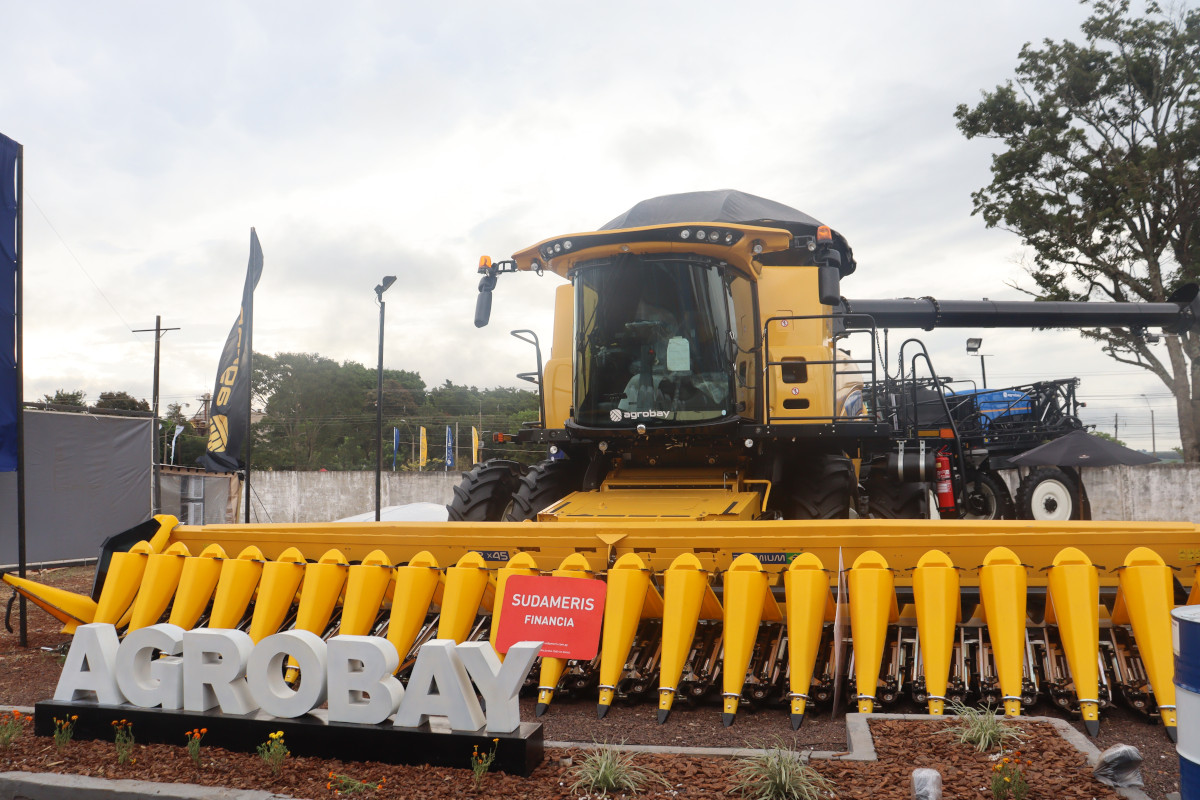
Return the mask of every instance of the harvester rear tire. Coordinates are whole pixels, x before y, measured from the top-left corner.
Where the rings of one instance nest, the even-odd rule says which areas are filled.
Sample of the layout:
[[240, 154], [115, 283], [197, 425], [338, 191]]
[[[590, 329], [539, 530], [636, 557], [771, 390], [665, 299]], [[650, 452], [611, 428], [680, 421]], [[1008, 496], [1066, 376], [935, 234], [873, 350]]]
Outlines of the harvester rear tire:
[[505, 518], [510, 521], [536, 520], [538, 512], [571, 493], [580, 490], [582, 481], [582, 474], [577, 465], [571, 461], [560, 459], [550, 459], [542, 461], [530, 468], [520, 480], [519, 487], [513, 496], [513, 502]]
[[[974, 480], [967, 484], [968, 504], [960, 518], [970, 520], [994, 520], [1015, 518], [1015, 509], [1013, 501], [1004, 481], [993, 473], [985, 471], [976, 472]], [[983, 507], [976, 513], [972, 513], [969, 502], [970, 493], [978, 491], [983, 501]]]
[[1020, 519], [1055, 521], [1076, 520], [1080, 519], [1080, 498], [1079, 483], [1058, 467], [1043, 467], [1032, 471], [1022, 479], [1018, 488], [1017, 503], [1017, 512]]
[[450, 521], [499, 521], [504, 519], [526, 468], [518, 462], [501, 459], [492, 459], [476, 466], [462, 477], [459, 485], [454, 487], [454, 499], [447, 506]]
[[856, 483], [853, 462], [848, 458], [837, 456], [828, 456], [793, 472], [787, 484], [786, 506], [784, 511], [786, 518], [798, 520], [847, 519], [852, 505]]
[[875, 474], [868, 479], [867, 485], [870, 517], [880, 519], [927, 519], [928, 485], [920, 482], [898, 483], [888, 480], [886, 476]]

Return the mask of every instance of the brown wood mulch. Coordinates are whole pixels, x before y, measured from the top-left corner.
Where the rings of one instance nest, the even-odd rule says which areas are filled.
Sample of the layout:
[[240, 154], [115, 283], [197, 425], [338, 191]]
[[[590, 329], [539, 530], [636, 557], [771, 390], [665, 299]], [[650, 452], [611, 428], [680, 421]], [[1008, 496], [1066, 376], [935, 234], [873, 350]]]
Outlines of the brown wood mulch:
[[[527, 778], [495, 773], [488, 773], [476, 790], [470, 768], [454, 769], [289, 757], [277, 777], [258, 756], [202, 746], [202, 765], [198, 770], [183, 746], [135, 745], [132, 764], [118, 765], [115, 745], [109, 741], [72, 741], [59, 751], [51, 738], [34, 736], [31, 722], [0, 756], [0, 771], [54, 772], [78, 775], [267, 790], [300, 798], [335, 798], [332, 773], [379, 786], [363, 792], [358, 796], [376, 798], [425, 798], [511, 796], [529, 800], [571, 797], [575, 766], [586, 756], [583, 751], [548, 750], [546, 761]], [[943, 734], [944, 723], [879, 720], [872, 723], [878, 762], [815, 761], [812, 766], [835, 783], [834, 797], [856, 800], [870, 798], [909, 798], [911, 772], [918, 767], [933, 767], [942, 774], [945, 798], [990, 798], [990, 781], [997, 754], [981, 754]], [[1023, 768], [1032, 790], [1028, 798], [1117, 798], [1116, 792], [1092, 779], [1084, 758], [1046, 724], [1027, 724], [1021, 758], [1033, 761]], [[740, 764], [737, 759], [672, 755], [636, 755], [635, 763], [662, 776], [671, 786], [648, 785], [640, 796], [648, 798], [712, 797], [730, 793]]]

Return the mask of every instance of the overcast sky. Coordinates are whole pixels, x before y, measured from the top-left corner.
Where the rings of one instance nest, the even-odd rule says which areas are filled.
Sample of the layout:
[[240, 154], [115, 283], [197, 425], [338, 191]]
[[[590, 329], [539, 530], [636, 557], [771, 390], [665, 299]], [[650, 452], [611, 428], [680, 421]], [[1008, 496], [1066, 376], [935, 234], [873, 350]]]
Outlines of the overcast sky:
[[[154, 334], [156, 313], [172, 331], [162, 341], [161, 402], [196, 403], [213, 386], [217, 359], [239, 304], [253, 225], [266, 255], [256, 298], [254, 345], [259, 352], [303, 351], [374, 366], [379, 324], [373, 288], [386, 273], [400, 278], [387, 295], [385, 366], [419, 371], [428, 384], [518, 385], [513, 374], [532, 368], [532, 349], [508, 336], [510, 329], [532, 327], [549, 344], [553, 275], [502, 277], [488, 329], [472, 327], [479, 255], [500, 258], [553, 235], [594, 229], [643, 198], [691, 190], [736, 188], [798, 207], [846, 235], [860, 266], [842, 288], [847, 297], [1021, 298], [1007, 283], [1027, 284], [1019, 240], [971, 216], [970, 193], [989, 182], [990, 142], [966, 140], [955, 128], [952, 111], [1012, 76], [1022, 43], [1076, 37], [1088, 9], [1071, 2], [990, 2], [571, 3], [43, 2], [0, 0], [5, 40], [0, 56], [0, 132], [25, 144], [25, 397], [33, 401], [57, 390], [124, 391], [150, 399]], [[1113, 362], [1072, 332], [956, 331], [927, 336], [940, 373], [977, 378], [980, 365], [962, 346], [967, 335], [983, 336], [989, 386], [1079, 376], [1090, 422], [1098, 422], [1134, 446], [1150, 447], [1149, 406], [1154, 406], [1160, 450], [1179, 443], [1173, 404], [1165, 387], [1147, 372]]]

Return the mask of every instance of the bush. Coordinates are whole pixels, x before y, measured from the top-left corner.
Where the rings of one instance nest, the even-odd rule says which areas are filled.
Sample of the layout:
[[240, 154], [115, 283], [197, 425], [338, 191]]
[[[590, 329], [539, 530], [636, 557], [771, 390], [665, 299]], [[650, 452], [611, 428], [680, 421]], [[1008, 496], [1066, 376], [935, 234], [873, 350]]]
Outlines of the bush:
[[739, 759], [740, 768], [736, 775], [737, 784], [733, 789], [754, 800], [814, 800], [825, 797], [834, 797], [834, 783], [805, 763], [799, 753], [778, 743], [758, 754]]
[[970, 744], [979, 752], [986, 752], [997, 747], [1002, 747], [1009, 742], [1019, 742], [1022, 738], [1020, 732], [1003, 717], [998, 717], [991, 705], [980, 708], [969, 707], [960, 702], [956, 701], [950, 704], [950, 711], [957, 716], [957, 721], [945, 732], [955, 737], [959, 743]]
[[570, 788], [573, 793], [602, 794], [618, 791], [636, 793], [649, 783], [657, 783], [669, 788], [670, 784], [656, 772], [636, 766], [633, 762], [633, 755], [621, 752], [612, 746], [601, 745], [590, 749], [568, 774], [575, 779]]

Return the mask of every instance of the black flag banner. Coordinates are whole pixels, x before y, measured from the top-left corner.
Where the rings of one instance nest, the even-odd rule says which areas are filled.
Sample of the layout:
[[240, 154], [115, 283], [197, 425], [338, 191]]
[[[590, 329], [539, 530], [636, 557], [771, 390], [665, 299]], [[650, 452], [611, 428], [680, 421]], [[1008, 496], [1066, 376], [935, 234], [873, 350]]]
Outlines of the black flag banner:
[[239, 314], [222, 351], [211, 404], [206, 453], [196, 460], [208, 472], [234, 472], [246, 467], [241, 455], [242, 446], [249, 434], [251, 377], [249, 366], [251, 353], [251, 334], [253, 323], [253, 294], [262, 272], [263, 256], [256, 232], [251, 228], [250, 255]]

